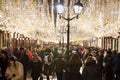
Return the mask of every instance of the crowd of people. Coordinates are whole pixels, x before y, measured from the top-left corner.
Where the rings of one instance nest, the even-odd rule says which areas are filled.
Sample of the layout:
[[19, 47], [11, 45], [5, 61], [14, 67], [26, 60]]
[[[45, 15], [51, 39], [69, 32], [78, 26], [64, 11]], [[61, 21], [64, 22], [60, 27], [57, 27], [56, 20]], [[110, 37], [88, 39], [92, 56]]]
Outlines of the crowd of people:
[[57, 79], [58, 80], [120, 80], [120, 53], [115, 50], [111, 50], [110, 48], [107, 50], [102, 49], [93, 47], [89, 47], [75, 46], [71, 47], [69, 51], [65, 51], [67, 50], [65, 48], [53, 47], [48, 46], [46, 47], [36, 46], [38, 47], [28, 48], [22, 47], [13, 49], [11, 50], [5, 49], [1, 49], [0, 52], [0, 80], [27, 80], [27, 76], [29, 72], [33, 80], [42, 80], [44, 79], [43, 76], [46, 76], [47, 80], [50, 80], [50, 76], [55, 77], [56, 75]]

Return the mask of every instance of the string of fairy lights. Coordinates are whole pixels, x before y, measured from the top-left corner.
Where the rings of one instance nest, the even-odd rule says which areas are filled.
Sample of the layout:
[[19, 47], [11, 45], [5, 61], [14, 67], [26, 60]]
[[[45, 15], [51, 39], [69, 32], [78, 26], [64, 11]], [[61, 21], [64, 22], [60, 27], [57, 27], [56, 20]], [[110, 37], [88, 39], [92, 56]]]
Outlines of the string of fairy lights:
[[[55, 11], [54, 7], [56, 2], [64, 2], [65, 7], [67, 7], [68, 0], [24, 0], [0, 0], [0, 29], [4, 31], [7, 31], [11, 33], [17, 32], [18, 33], [23, 34], [28, 37], [36, 39], [39, 39], [48, 42], [59, 42], [60, 34], [61, 36], [61, 30], [63, 30], [62, 32], [64, 32], [65, 42], [66, 40], [66, 33], [65, 33], [67, 29], [66, 28], [67, 25], [65, 24], [68, 23], [64, 20], [59, 18]], [[118, 32], [120, 29], [120, 0], [81, 0], [81, 3], [84, 3], [84, 8], [78, 19], [75, 19], [70, 22], [70, 41], [85, 40], [90, 39], [94, 37], [112, 36], [114, 37], [118, 36]], [[79, 0], [71, 0], [70, 3], [70, 16], [74, 16], [75, 15], [72, 6], [73, 8], [73, 4]], [[67, 10], [63, 15], [67, 17]]]

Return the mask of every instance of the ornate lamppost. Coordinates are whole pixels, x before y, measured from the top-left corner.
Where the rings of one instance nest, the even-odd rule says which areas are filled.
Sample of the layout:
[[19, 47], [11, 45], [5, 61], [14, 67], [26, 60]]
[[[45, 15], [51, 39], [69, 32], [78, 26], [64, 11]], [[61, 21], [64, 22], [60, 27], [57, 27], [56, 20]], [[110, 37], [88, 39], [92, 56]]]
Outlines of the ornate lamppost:
[[[76, 15], [77, 16], [75, 16], [71, 18], [70, 16], [69, 3], [67, 7], [68, 7], [68, 13], [67, 11], [68, 15], [67, 13], [67, 18], [62, 15], [64, 11], [64, 5], [63, 5], [60, 3], [58, 3], [56, 7], [57, 11], [58, 15], [59, 13], [60, 18], [62, 18], [67, 21], [67, 51], [69, 51], [69, 47], [70, 37], [70, 21], [74, 19], [74, 18], [78, 18], [78, 16], [81, 12], [83, 8], [83, 4], [82, 3], [81, 4], [79, 0], [78, 2], [74, 4], [74, 11]], [[69, 1], [70, 3], [70, 0]]]

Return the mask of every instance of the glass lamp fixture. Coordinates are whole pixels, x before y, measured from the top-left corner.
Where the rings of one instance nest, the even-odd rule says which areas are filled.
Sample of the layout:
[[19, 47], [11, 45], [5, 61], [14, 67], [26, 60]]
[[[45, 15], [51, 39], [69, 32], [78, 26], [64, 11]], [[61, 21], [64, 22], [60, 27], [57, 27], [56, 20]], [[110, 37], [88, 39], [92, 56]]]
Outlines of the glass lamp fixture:
[[56, 5], [57, 12], [58, 14], [62, 14], [64, 10], [65, 9], [63, 4], [59, 3]]
[[80, 14], [83, 8], [83, 4], [79, 2], [78, 2], [74, 4], [74, 10], [75, 14]]
[[[74, 10], [75, 14], [78, 14], [76, 15], [80, 14], [83, 8], [83, 4], [79, 2], [78, 2], [74, 4]], [[64, 5], [60, 3], [58, 3], [56, 7], [58, 15], [59, 14], [63, 14], [63, 12], [65, 9]]]

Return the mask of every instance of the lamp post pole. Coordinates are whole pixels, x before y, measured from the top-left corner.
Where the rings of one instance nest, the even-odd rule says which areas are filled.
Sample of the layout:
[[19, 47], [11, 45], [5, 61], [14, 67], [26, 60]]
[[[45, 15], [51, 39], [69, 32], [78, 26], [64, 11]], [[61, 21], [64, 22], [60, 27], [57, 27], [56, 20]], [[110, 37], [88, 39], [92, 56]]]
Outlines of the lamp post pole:
[[68, 27], [67, 32], [67, 51], [69, 51], [69, 47], [70, 37], [70, 24], [69, 13], [68, 16], [68, 21], [67, 19], [68, 22], [67, 29]]
[[73, 20], [73, 19], [78, 17], [78, 15], [74, 16], [75, 17], [70, 18], [69, 9], [68, 11], [68, 15], [67, 16], [69, 17], [66, 18], [60, 15], [60, 17], [61, 17], [65, 20], [67, 21], [67, 51], [69, 51], [70, 39], [70, 21]]
[[81, 13], [83, 6], [82, 2], [81, 4], [79, 0], [78, 2], [74, 4], [74, 11], [77, 15], [71, 18], [70, 17], [69, 4], [70, 6], [70, 0], [67, 2], [69, 2], [67, 7], [68, 7], [67, 17], [66, 19], [63, 15], [62, 17], [62, 14], [64, 10], [64, 8], [62, 4], [57, 5], [57, 11], [60, 16], [61, 19], [61, 17], [67, 21], [67, 51], [69, 51], [70, 39], [70, 21], [74, 19], [74, 18], [78, 18], [78, 15]]
[[69, 0], [68, 4], [68, 8], [67, 21], [68, 22], [67, 26], [68, 30], [67, 28], [67, 51], [69, 51], [69, 47], [70, 43], [69, 45], [70, 41], [70, 13], [69, 12], [70, 0]]

